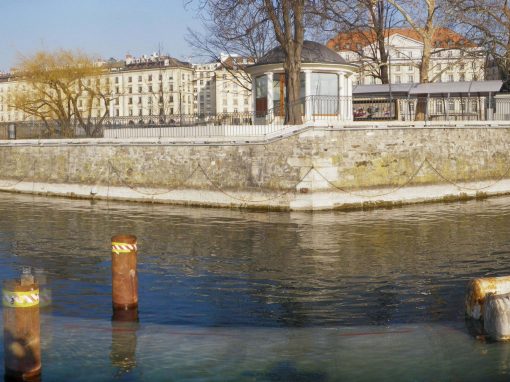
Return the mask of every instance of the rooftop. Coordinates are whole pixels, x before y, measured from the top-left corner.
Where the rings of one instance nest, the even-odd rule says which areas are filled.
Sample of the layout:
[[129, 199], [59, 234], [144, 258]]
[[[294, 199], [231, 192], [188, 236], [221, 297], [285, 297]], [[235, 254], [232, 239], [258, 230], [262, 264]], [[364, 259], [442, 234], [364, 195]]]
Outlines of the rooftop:
[[420, 95], [449, 95], [453, 96], [470, 94], [475, 95], [479, 94], [484, 95], [491, 93], [493, 94], [499, 92], [502, 87], [503, 82], [499, 80], [491, 81], [475, 81], [455, 82], [419, 83], [397, 84], [357, 85], [353, 88], [353, 96], [387, 95], [391, 93], [395, 96]]
[[[364, 31], [341, 32], [327, 42], [328, 47], [337, 51], [358, 51], [362, 48], [375, 42], [375, 33], [371, 28]], [[436, 48], [475, 47], [475, 44], [458, 33], [448, 28], [437, 28], [434, 33], [433, 38], [433, 47]], [[422, 38], [418, 32], [411, 28], [394, 28], [385, 30], [386, 38], [397, 34], [417, 41], [422, 42]]]
[[[348, 65], [348, 63], [333, 50], [322, 44], [311, 41], [304, 41], [301, 56], [302, 63], [320, 63], [341, 64]], [[283, 63], [285, 59], [285, 55], [283, 50], [281, 47], [277, 47], [269, 51], [266, 55], [265, 55], [253, 66], [257, 66], [271, 64]]]

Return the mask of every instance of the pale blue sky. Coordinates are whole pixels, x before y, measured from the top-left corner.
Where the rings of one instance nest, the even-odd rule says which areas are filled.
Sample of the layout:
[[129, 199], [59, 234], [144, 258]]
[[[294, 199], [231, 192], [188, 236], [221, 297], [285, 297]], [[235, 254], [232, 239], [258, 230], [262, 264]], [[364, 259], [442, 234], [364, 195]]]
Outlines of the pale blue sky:
[[186, 0], [0, 0], [0, 71], [6, 71], [15, 64], [18, 53], [29, 55], [38, 50], [53, 50], [58, 48], [79, 49], [91, 54], [106, 58], [112, 57], [121, 58], [128, 52], [134, 55], [149, 54], [158, 50], [158, 43], [162, 44], [162, 53], [167, 53], [179, 59], [188, 59], [192, 52], [184, 38], [188, 27], [200, 30], [200, 23], [192, 9], [185, 9], [184, 4]]

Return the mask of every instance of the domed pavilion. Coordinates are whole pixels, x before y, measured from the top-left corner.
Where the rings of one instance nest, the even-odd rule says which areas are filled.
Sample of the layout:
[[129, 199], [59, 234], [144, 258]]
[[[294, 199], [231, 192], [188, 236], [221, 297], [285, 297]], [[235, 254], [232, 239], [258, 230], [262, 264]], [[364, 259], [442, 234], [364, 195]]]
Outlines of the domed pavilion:
[[[304, 41], [301, 55], [300, 102], [304, 121], [328, 120], [343, 121], [352, 121], [352, 76], [357, 69], [355, 65], [349, 64], [337, 53], [322, 44], [310, 41]], [[286, 96], [286, 83], [283, 65], [285, 57], [282, 47], [278, 47], [271, 50], [255, 64], [245, 69], [252, 76], [254, 109], [258, 118], [271, 117], [284, 119], [285, 115], [284, 101]]]

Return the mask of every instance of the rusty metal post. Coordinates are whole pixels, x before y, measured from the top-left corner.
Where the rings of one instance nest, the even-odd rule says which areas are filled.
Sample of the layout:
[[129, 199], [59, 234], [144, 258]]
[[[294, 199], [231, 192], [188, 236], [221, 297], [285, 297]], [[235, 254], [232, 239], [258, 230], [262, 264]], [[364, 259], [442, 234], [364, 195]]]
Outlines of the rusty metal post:
[[112, 328], [112, 343], [110, 357], [112, 365], [118, 369], [120, 373], [128, 372], [136, 366], [136, 354], [138, 322], [138, 288], [137, 265], [137, 240], [136, 236], [130, 235], [120, 235], [112, 237], [112, 291], [113, 305]]
[[121, 310], [133, 310], [137, 311], [138, 307], [138, 286], [137, 263], [137, 240], [136, 236], [130, 235], [118, 235], [112, 237], [112, 300], [114, 312]]
[[39, 293], [38, 285], [36, 284], [29, 268], [24, 268], [21, 280], [4, 281], [2, 295], [3, 305], [4, 339], [5, 380], [13, 380], [32, 381], [39, 380], [42, 368], [41, 361], [40, 338]]

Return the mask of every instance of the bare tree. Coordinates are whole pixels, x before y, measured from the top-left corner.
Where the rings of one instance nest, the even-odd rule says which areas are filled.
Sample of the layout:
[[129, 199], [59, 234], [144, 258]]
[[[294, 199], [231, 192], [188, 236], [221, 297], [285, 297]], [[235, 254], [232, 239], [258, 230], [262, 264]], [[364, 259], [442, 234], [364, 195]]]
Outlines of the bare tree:
[[[39, 52], [29, 57], [22, 57], [16, 65], [15, 77], [19, 84], [8, 96], [8, 102], [10, 106], [43, 121], [49, 129], [49, 121], [54, 120], [58, 121], [64, 135], [73, 136], [73, 127], [77, 125], [83, 129], [88, 136], [95, 136], [99, 133], [103, 120], [108, 116], [110, 99], [109, 84], [106, 78], [100, 78], [103, 71], [90, 57], [83, 53], [61, 50], [56, 52]], [[94, 118], [94, 111], [101, 114], [98, 118]]]
[[383, 84], [389, 83], [389, 53], [387, 49], [387, 39], [390, 30], [402, 24], [402, 20], [394, 6], [384, 0], [324, 0], [316, 3], [313, 8], [315, 15], [323, 21], [318, 27], [325, 31], [341, 31], [336, 38], [331, 39], [329, 45], [335, 49], [335, 45], [342, 42], [343, 38], [356, 40], [337, 48], [345, 48], [345, 45], [360, 58], [363, 70], [367, 69], [370, 75], [381, 80]]
[[[270, 47], [271, 43], [265, 43], [264, 37], [268, 31], [283, 51], [285, 59], [283, 64], [285, 73], [286, 95], [285, 103], [286, 113], [286, 122], [290, 124], [298, 124], [302, 122], [301, 108], [299, 104], [300, 88], [301, 55], [305, 31], [304, 21], [305, 17], [305, 6], [312, 1], [298, 0], [197, 0], [201, 11], [208, 14], [213, 22], [209, 31], [214, 32], [216, 40], [227, 46], [236, 47], [241, 41], [250, 41], [251, 50], [258, 46], [258, 53], [252, 57], [259, 57], [265, 49]], [[209, 48], [214, 47], [213, 43], [209, 44]], [[221, 28], [217, 27], [221, 23]], [[237, 37], [240, 41], [235, 41]]]
[[[434, 42], [440, 42], [436, 35], [441, 29], [448, 25], [452, 16], [450, 4], [450, 0], [386, 0], [397, 9], [406, 22], [419, 37], [422, 43], [422, 52], [419, 63], [419, 83], [430, 83], [431, 61], [435, 46]], [[417, 120], [425, 120], [426, 114], [427, 103], [425, 99], [419, 97], [415, 118]], [[448, 49], [454, 49], [456, 41], [446, 45]]]
[[510, 77], [510, 5], [508, 0], [451, 0], [460, 21], [471, 28], [475, 33], [474, 38], [478, 41], [479, 45], [484, 46], [488, 55], [493, 59], [498, 68], [501, 78], [508, 81]]
[[[208, 0], [198, 0], [199, 9], [197, 10], [204, 29], [202, 33], [189, 29], [186, 38], [187, 42], [193, 47], [198, 57], [215, 62], [231, 74], [230, 78], [240, 86], [251, 92], [251, 77], [243, 70], [243, 61], [234, 63], [232, 59], [236, 57], [246, 59], [246, 63], [254, 63], [275, 46], [276, 42], [271, 24], [267, 18], [257, 7], [253, 7], [249, 2], [245, 3], [241, 1], [232, 8], [232, 1]], [[222, 53], [226, 54], [229, 59], [224, 59]]]

